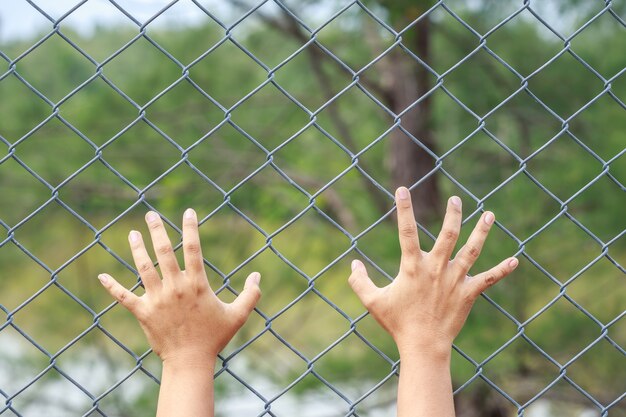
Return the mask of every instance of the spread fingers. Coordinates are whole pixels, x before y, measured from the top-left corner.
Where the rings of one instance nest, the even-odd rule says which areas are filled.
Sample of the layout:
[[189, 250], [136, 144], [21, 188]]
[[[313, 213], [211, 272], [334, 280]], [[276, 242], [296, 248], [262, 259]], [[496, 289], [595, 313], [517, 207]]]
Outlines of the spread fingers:
[[181, 272], [180, 269], [162, 220], [156, 212], [151, 211], [146, 214], [146, 222], [149, 228], [155, 253], [163, 275], [163, 279], [166, 280]]

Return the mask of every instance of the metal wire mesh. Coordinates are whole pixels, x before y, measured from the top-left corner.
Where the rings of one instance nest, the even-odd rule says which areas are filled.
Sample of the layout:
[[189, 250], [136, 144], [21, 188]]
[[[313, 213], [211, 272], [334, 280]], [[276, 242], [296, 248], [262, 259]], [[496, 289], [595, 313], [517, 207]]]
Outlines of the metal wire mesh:
[[[319, 24], [285, 1], [231, 2], [227, 18], [222, 5], [208, 5], [198, 1], [171, 1], [141, 17], [133, 2], [106, 0], [135, 30], [112, 51], [88, 49], [65, 23], [96, 2], [83, 0], [59, 15], [49, 14], [47, 2], [26, 0], [29, 11], [48, 21], [43, 35], [14, 54], [0, 50], [0, 84], [16, 83], [31, 102], [44, 108], [45, 117], [11, 138], [3, 132], [13, 121], [0, 113], [0, 182], [19, 171], [22, 181], [12, 186], [36, 196], [25, 202], [1, 201], [0, 290], [23, 280], [28, 292], [9, 300], [0, 295], [0, 360], [5, 378], [0, 380], [0, 414], [22, 416], [53, 415], [139, 415], [110, 400], [145, 407], [158, 383], [158, 365], [151, 352], [131, 335], [140, 331], [127, 323], [119, 306], [94, 301], [95, 276], [74, 269], [82, 260], [98, 258], [98, 268], [126, 273], [128, 286], [137, 277], [121, 240], [129, 218], [148, 209], [159, 211], [172, 230], [179, 234], [177, 204], [167, 205], [160, 194], [179, 186], [202, 199], [191, 202], [204, 205], [200, 230], [216, 230], [215, 221], [245, 232], [258, 244], [238, 250], [236, 237], [223, 243], [234, 253], [229, 262], [207, 255], [213, 287], [226, 299], [237, 293], [243, 273], [257, 265], [272, 265], [293, 278], [279, 284], [293, 287], [293, 296], [272, 299], [273, 287], [264, 291], [269, 303], [260, 305], [243, 335], [227, 348], [216, 373], [218, 411], [236, 415], [384, 415], [391, 412], [399, 362], [396, 353], [373, 331], [367, 314], [336, 293], [345, 282], [330, 277], [346, 275], [348, 261], [358, 255], [383, 282], [395, 273], [372, 243], [380, 230], [392, 230], [393, 203], [391, 183], [366, 166], [383, 166], [383, 160], [369, 157], [397, 130], [430, 157], [433, 168], [410, 184], [415, 191], [434, 178], [460, 193], [470, 210], [463, 223], [470, 223], [499, 196], [523, 182], [532, 189], [521, 215], [530, 226], [521, 230], [518, 221], [499, 212], [498, 234], [509, 255], [518, 255], [536, 288], [531, 314], [521, 315], [502, 293], [484, 294], [476, 307], [503, 326], [498, 337], [485, 340], [487, 354], [475, 352], [461, 340], [455, 347], [455, 393], [460, 396], [478, 386], [500, 399], [506, 409], [521, 416], [553, 393], [565, 390], [592, 415], [624, 415], [624, 385], [597, 377], [599, 386], [589, 384], [584, 375], [601, 364], [585, 359], [588, 352], [601, 348], [612, 370], [624, 368], [624, 229], [599, 232], [576, 214], [577, 199], [595, 186], [623, 200], [624, 185], [616, 170], [625, 149], [606, 152], [576, 133], [573, 124], [598, 102], [608, 102], [622, 119], [626, 105], [615, 87], [624, 77], [626, 66], [609, 75], [576, 51], [575, 42], [595, 25], [612, 23], [623, 38], [626, 24], [611, 0], [595, 2], [590, 17], [567, 34], [530, 0], [508, 6], [496, 24], [484, 30], [461, 13], [458, 2], [434, 1], [405, 26], [395, 28], [381, 5], [359, 1], [323, 3], [309, 10], [324, 16]], [[398, 50], [425, 73], [431, 85], [408, 106], [396, 112], [372, 85], [371, 74]], [[500, 30], [521, 18], [559, 41], [560, 47], [530, 71], [520, 70], [493, 45]], [[531, 82], [562, 58], [586, 72], [586, 79], [601, 86], [591, 97], [582, 97], [567, 114], [555, 110], [549, 99], [538, 95]], [[421, 104], [430, 99], [447, 100], [473, 126], [434, 150], [405, 126]], [[404, 43], [416, 25], [425, 20], [454, 22], [468, 48], [441, 70]], [[222, 49], [229, 49], [220, 59], [243, 53], [248, 67], [261, 76], [250, 91], [219, 97], [193, 71]], [[219, 38], [199, 42], [202, 49], [191, 58], [179, 59], [183, 45], [171, 45], [151, 28], [183, 2], [201, 22], [218, 27]], [[557, 128], [543, 131], [540, 145], [525, 151], [511, 146], [507, 131], [489, 125], [513, 101], [524, 98]], [[513, 88], [479, 111], [450, 86], [459, 67], [482, 72], [476, 56], [488, 56], [498, 75], [512, 81]], [[89, 89], [96, 84], [105, 91], [134, 114], [99, 138], [84, 130], [67, 110], [75, 98], [82, 97], [80, 112], [90, 112]], [[130, 54], [142, 55], [144, 48], [177, 74], [144, 98], [128, 92], [133, 87], [107, 70]], [[69, 159], [54, 161], [60, 171], [54, 181], [21, 151], [32, 142], [44, 160], [48, 155], [37, 135], [51, 125], [76, 139], [71, 146], [83, 147], [86, 158], [76, 167]], [[356, 93], [359, 105], [374, 109], [386, 123], [383, 130], [354, 145], [351, 130], [329, 129], [323, 119], [336, 112], [336, 103]], [[192, 140], [181, 140], [176, 123], [164, 121], [154, 109], [184, 86], [198, 108], [206, 109], [207, 121]], [[366, 17], [372, 30], [388, 41], [367, 58], [358, 52], [369, 42], [365, 32], [349, 58], [323, 35], [329, 26], [341, 24], [346, 15]], [[533, 170], [533, 163], [547, 155], [554, 167], [564, 140], [593, 162], [594, 171], [581, 183], [568, 180], [565, 166], [561, 184], [551, 183]], [[312, 178], [300, 174], [282, 150], [297, 143], [305, 132], [315, 132], [318, 146], [325, 146], [345, 162], [340, 169], [315, 167]], [[82, 59], [86, 72], [75, 75], [73, 88], [55, 91], [56, 69], [29, 67], [29, 60], [50, 42], [65, 45], [68, 54]], [[244, 126], [253, 111], [246, 106], [260, 96], [261, 108], [280, 100], [301, 123], [294, 132], [264, 135], [257, 129], [267, 121], [257, 120], [255, 126]], [[552, 351], [530, 329], [548, 316], [564, 327], [569, 316], [577, 316], [591, 331], [556, 344], [572, 344], [568, 357]], [[578, 237], [574, 244], [581, 252], [578, 267], [554, 272], [555, 260], [531, 248], [550, 235], [562, 240], [563, 227]], [[277, 37], [295, 37], [299, 45], [282, 57], [257, 48], [240, 29], [251, 22], [280, 26]], [[219, 177], [211, 175], [193, 152], [213, 147], [226, 128], [248, 153], [217, 156], [228, 161]], [[498, 361], [506, 353], [532, 356], [550, 374], [523, 389], [506, 380], [525, 374]], [[467, 173], [456, 171], [456, 159], [478, 158], [476, 165], [497, 165], [500, 157], [508, 168], [487, 177], [479, 190], [470, 184]], [[305, 93], [281, 80], [281, 72], [313, 47], [317, 54], [308, 65], [314, 72], [301, 74], [302, 85], [319, 85]], [[119, 158], [131, 146], [143, 147], [144, 159], [128, 159], [131, 166], [155, 157], [165, 167], [140, 180]], [[578, 282], [593, 280], [597, 270], [613, 279], [590, 307], [572, 293]], [[376, 195], [384, 210], [375, 216], [355, 219], [348, 201], [357, 193]], [[313, 249], [314, 265], [291, 255], [316, 230], [327, 236], [329, 250]], [[285, 329], [304, 325], [323, 315], [330, 330], [313, 327], [306, 331], [324, 333], [312, 348]], [[357, 365], [359, 382], [329, 372], [349, 360], [350, 349], [362, 350], [371, 363]], [[78, 333], [62, 332], [67, 315], [42, 303], [53, 293], [81, 322]], [[251, 193], [275, 210], [290, 206], [272, 219], [255, 214], [245, 196]], [[59, 339], [53, 343], [32, 323], [57, 314]], [[103, 191], [74, 187], [94, 169], [96, 179], [111, 185]], [[75, 194], [100, 195], [102, 213], [95, 217]], [[5, 273], [13, 263], [30, 266], [34, 279]], [[486, 158], [465, 153], [464, 148], [482, 137]], [[325, 84], [319, 61], [330, 64], [341, 76]], [[38, 358], [33, 366], [13, 368], [13, 360], [25, 353]], [[191, 185], [163, 185], [182, 169]], [[437, 225], [424, 221], [419, 225], [425, 239], [432, 239]], [[36, 245], [37, 235], [48, 227], [56, 240]], [[314, 386], [313, 394], [293, 400], [302, 383]], [[338, 185], [354, 176], [356, 185], [341, 197]], [[550, 215], [534, 218], [533, 205], [551, 206]], [[64, 219], [61, 230], [46, 221], [51, 212]], [[618, 298], [611, 308], [601, 300], [612, 291]], [[312, 317], [291, 316], [301, 303]], [[123, 200], [123, 209], [107, 208], [108, 199]], [[166, 113], [170, 119], [183, 118], [188, 109]], [[566, 316], [555, 316], [553, 306], [568, 306]], [[263, 271], [264, 285], [271, 286], [272, 271]], [[86, 346], [100, 346], [97, 358], [90, 356]], [[235, 402], [220, 406], [220, 392]], [[50, 254], [66, 245], [72, 247], [58, 256]], [[367, 114], [351, 122], [367, 125]], [[459, 402], [456, 409], [463, 416], [465, 403]], [[367, 373], [370, 364], [384, 371]], [[273, 379], [259, 376], [263, 371], [273, 373]], [[4, 96], [0, 100], [8, 103], [19, 98]], [[582, 371], [573, 370], [578, 362], [586, 365]], [[136, 69], [121, 63], [127, 73]], [[561, 192], [563, 183], [572, 191]]]

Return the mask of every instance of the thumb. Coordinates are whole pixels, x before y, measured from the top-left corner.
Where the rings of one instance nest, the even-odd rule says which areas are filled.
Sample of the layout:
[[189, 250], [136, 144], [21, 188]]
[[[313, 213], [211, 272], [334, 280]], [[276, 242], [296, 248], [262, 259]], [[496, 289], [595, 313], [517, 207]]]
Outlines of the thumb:
[[375, 285], [369, 277], [363, 263], [358, 260], [353, 260], [351, 265], [352, 269], [352, 273], [349, 278], [349, 283], [353, 290], [364, 306], [368, 309], [375, 297], [376, 292], [379, 288]]
[[259, 287], [260, 279], [261, 275], [257, 272], [254, 272], [248, 276], [245, 282], [243, 291], [239, 295], [232, 303], [232, 307], [242, 315], [244, 322], [255, 307], [261, 296], [261, 291]]

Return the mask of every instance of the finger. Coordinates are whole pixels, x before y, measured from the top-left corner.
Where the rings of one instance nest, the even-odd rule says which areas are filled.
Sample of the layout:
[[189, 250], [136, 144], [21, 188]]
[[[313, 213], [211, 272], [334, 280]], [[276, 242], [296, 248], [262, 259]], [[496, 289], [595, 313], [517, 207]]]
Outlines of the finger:
[[254, 272], [248, 276], [244, 285], [244, 289], [232, 303], [231, 305], [235, 312], [239, 326], [242, 326], [246, 321], [250, 314], [254, 309], [261, 296], [261, 291], [259, 285], [261, 276], [258, 272]]
[[478, 221], [467, 242], [458, 252], [454, 260], [455, 268], [458, 268], [460, 275], [465, 276], [474, 264], [481, 253], [484, 243], [495, 220], [495, 216], [490, 212], [485, 212]]
[[512, 257], [503, 261], [498, 265], [469, 279], [472, 294], [475, 299], [484, 291], [508, 275], [518, 266], [519, 262], [516, 258]]
[[459, 236], [462, 221], [461, 202], [460, 197], [454, 196], [448, 200], [447, 209], [441, 231], [435, 243], [431, 252], [433, 254], [443, 263], [447, 263], [451, 256]]
[[196, 277], [201, 276], [199, 277], [205, 280], [203, 258], [198, 229], [198, 224], [196, 212], [190, 208], [185, 211], [183, 221], [183, 246], [185, 269], [186, 271]]
[[129, 241], [132, 255], [138, 272], [140, 276], [145, 289], [149, 292], [161, 286], [161, 281], [157, 271], [149, 255], [148, 254], [140, 232], [136, 231], [131, 231], [129, 234]]
[[405, 187], [399, 187], [396, 191], [396, 202], [399, 239], [403, 257], [415, 258], [421, 256], [421, 252], [419, 244], [418, 232], [409, 190]]
[[107, 274], [100, 274], [98, 278], [102, 284], [112, 297], [118, 302], [132, 313], [135, 314], [135, 310], [140, 298], [117, 282], [114, 278]]
[[146, 214], [146, 222], [149, 228], [155, 253], [164, 278], [165, 281], [169, 277], [180, 272], [180, 269], [171, 244], [163, 223], [159, 216], [156, 212], [151, 211]]
[[349, 278], [349, 283], [351, 287], [364, 306], [369, 310], [375, 298], [377, 290], [379, 289], [371, 280], [368, 275], [364, 265], [361, 261], [355, 260], [352, 263], [352, 272]]

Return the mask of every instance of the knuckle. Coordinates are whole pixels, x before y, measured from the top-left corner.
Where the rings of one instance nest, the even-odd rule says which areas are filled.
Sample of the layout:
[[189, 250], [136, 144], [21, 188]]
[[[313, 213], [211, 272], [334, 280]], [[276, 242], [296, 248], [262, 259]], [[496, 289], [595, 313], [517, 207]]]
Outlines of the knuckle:
[[160, 228], [162, 224], [158, 221], [154, 221], [156, 222], [153, 222], [148, 225], [149, 229], [154, 230], [156, 230]]
[[201, 250], [201, 245], [197, 242], [189, 242], [191, 243], [186, 243], [184, 249], [187, 253], [194, 255], [200, 254]]
[[157, 253], [158, 253], [162, 255], [168, 255], [172, 253], [173, 251], [171, 245], [167, 244], [162, 244], [164, 245], [159, 245], [157, 248]]
[[457, 240], [459, 236], [459, 232], [453, 229], [446, 229], [442, 231], [442, 232], [444, 239], [452, 241], [453, 240]]
[[153, 267], [152, 263], [148, 262], [142, 262], [138, 267], [138, 272], [141, 274], [145, 274], [151, 271]]
[[498, 279], [497, 275], [494, 273], [489, 273], [485, 275], [484, 282], [486, 286], [486, 287], [490, 287], [496, 283]]
[[174, 286], [172, 289], [172, 294], [176, 299], [180, 299], [184, 298], [186, 293], [185, 289], [181, 286]]
[[412, 222], [407, 222], [409, 223], [403, 223], [400, 227], [400, 234], [405, 237], [410, 237], [414, 236], [417, 232], [417, 228], [416, 224]]
[[467, 252], [470, 258], [473, 259], [477, 259], [481, 252], [480, 248], [476, 246], [472, 245], [467, 248]]
[[202, 297], [206, 296], [209, 288], [208, 281], [204, 280], [198, 280], [193, 282], [192, 287], [195, 296], [198, 297]]
[[120, 304], [124, 305], [128, 302], [129, 296], [129, 294], [127, 290], [122, 290], [124, 291], [120, 291], [117, 296], [117, 299]]

